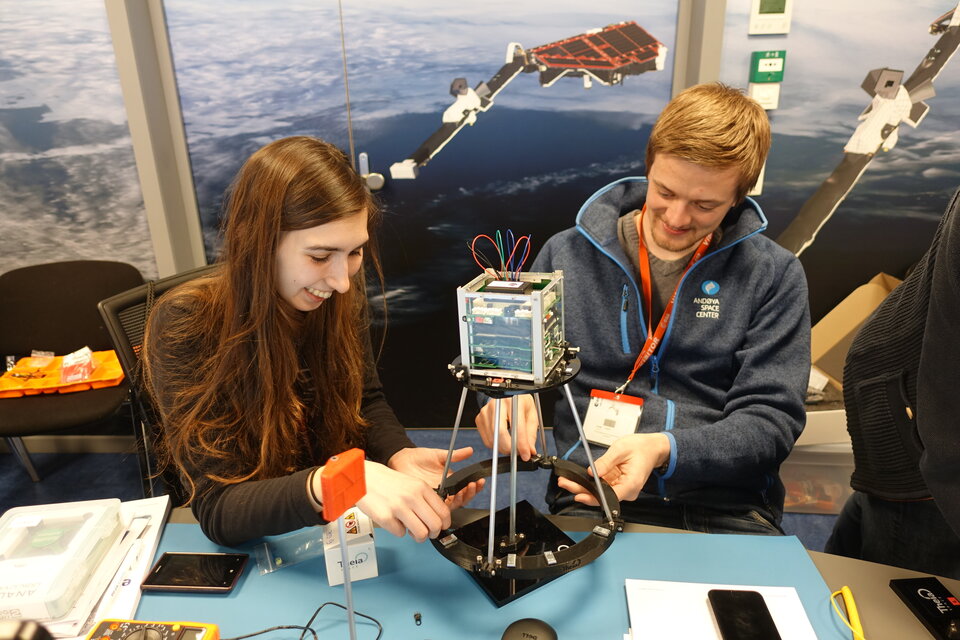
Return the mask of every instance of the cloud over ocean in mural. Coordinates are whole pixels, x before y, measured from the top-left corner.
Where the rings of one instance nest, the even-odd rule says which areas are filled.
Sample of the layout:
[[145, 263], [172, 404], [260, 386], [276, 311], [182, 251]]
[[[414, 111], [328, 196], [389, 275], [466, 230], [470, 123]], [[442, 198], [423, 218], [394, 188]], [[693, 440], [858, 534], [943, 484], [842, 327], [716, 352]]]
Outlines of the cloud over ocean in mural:
[[112, 259], [130, 262], [146, 276], [156, 276], [156, 271], [104, 8], [101, 3], [42, 0], [27, 2], [0, 0], [0, 157], [0, 271], [51, 260], [86, 259]]

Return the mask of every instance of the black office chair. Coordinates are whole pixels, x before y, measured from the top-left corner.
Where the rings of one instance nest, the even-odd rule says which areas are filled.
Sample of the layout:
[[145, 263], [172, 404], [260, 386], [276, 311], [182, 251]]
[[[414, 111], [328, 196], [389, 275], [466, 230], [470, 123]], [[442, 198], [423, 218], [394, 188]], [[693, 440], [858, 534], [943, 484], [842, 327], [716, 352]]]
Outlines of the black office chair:
[[[135, 418], [134, 430], [136, 434], [145, 496], [153, 496], [162, 491], [170, 495], [175, 505], [183, 504], [187, 496], [174, 472], [168, 471], [158, 475], [155, 467], [153, 453], [153, 442], [160, 428], [160, 423], [148, 395], [143, 387], [140, 358], [147, 318], [154, 299], [178, 285], [211, 272], [216, 268], [214, 264], [190, 270], [155, 281], [146, 283], [103, 300], [97, 306], [106, 326], [124, 372], [131, 385], [131, 395]], [[155, 487], [155, 481], [159, 481], [161, 487]]]
[[[113, 349], [112, 341], [97, 311], [97, 303], [103, 298], [144, 283], [142, 275], [133, 265], [110, 261], [81, 260], [50, 263], [19, 268], [0, 275], [0, 356], [26, 357], [34, 350], [52, 351], [57, 355], [65, 355], [87, 346], [93, 351]], [[126, 381], [117, 386], [66, 394], [49, 394], [0, 399], [0, 433], [35, 483], [41, 480], [22, 441], [23, 436], [45, 434], [103, 420], [115, 414], [127, 399], [129, 386]]]

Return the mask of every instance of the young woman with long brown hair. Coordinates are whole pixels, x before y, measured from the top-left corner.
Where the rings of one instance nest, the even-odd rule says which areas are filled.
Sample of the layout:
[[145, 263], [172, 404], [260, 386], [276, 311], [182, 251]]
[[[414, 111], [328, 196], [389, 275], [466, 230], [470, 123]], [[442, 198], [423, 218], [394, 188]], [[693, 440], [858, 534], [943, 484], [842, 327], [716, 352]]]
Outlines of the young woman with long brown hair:
[[[180, 286], [161, 298], [150, 314], [142, 353], [146, 384], [162, 419], [161, 457], [183, 479], [193, 511], [209, 539], [227, 546], [320, 523], [320, 467], [330, 456], [357, 445], [365, 450], [367, 494], [358, 506], [378, 524], [400, 537], [407, 531], [420, 542], [450, 526], [450, 510], [476, 495], [474, 484], [446, 504], [431, 488], [439, 484], [446, 451], [415, 447], [387, 404], [375, 368], [369, 339], [363, 263], [365, 259], [379, 273], [372, 237], [380, 217], [376, 204], [342, 152], [328, 143], [308, 137], [290, 137], [270, 143], [253, 154], [241, 168], [227, 195], [223, 253], [213, 273]], [[468, 448], [455, 451], [455, 459], [464, 459], [473, 452]]]

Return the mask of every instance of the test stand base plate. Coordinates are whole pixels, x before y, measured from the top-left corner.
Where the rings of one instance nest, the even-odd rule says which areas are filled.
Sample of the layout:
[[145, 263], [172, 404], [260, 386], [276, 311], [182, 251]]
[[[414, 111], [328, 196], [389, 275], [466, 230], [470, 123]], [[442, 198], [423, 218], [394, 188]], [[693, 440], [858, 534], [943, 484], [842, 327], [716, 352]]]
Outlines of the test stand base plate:
[[[525, 500], [516, 504], [516, 531], [518, 542], [516, 552], [518, 556], [539, 555], [547, 551], [556, 552], [574, 545], [574, 541]], [[537, 579], [515, 579], [498, 576], [485, 576], [475, 572], [469, 572], [471, 576], [498, 608], [557, 578], [563, 574]], [[462, 542], [483, 550], [487, 549], [489, 533], [489, 514], [453, 531]], [[507, 551], [500, 551], [509, 539], [509, 506], [496, 511], [494, 537], [498, 549], [494, 551], [494, 558], [507, 562]]]

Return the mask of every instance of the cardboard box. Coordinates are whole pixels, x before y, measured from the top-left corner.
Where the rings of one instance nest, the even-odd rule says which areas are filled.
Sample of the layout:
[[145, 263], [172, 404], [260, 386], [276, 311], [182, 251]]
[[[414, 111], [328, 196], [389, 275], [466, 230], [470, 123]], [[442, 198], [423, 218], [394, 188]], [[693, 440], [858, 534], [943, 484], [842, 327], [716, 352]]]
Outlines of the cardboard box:
[[852, 292], [814, 326], [811, 335], [811, 348], [812, 364], [838, 387], [842, 389], [842, 375], [847, 352], [858, 330], [886, 297], [902, 281], [885, 273], [880, 273], [865, 284], [857, 288]]
[[[353, 507], [344, 512], [343, 516], [346, 533], [351, 582], [378, 576], [377, 561], [374, 542], [373, 522], [357, 508]], [[323, 526], [323, 543], [328, 582], [331, 587], [344, 583], [338, 526], [335, 521]]]

